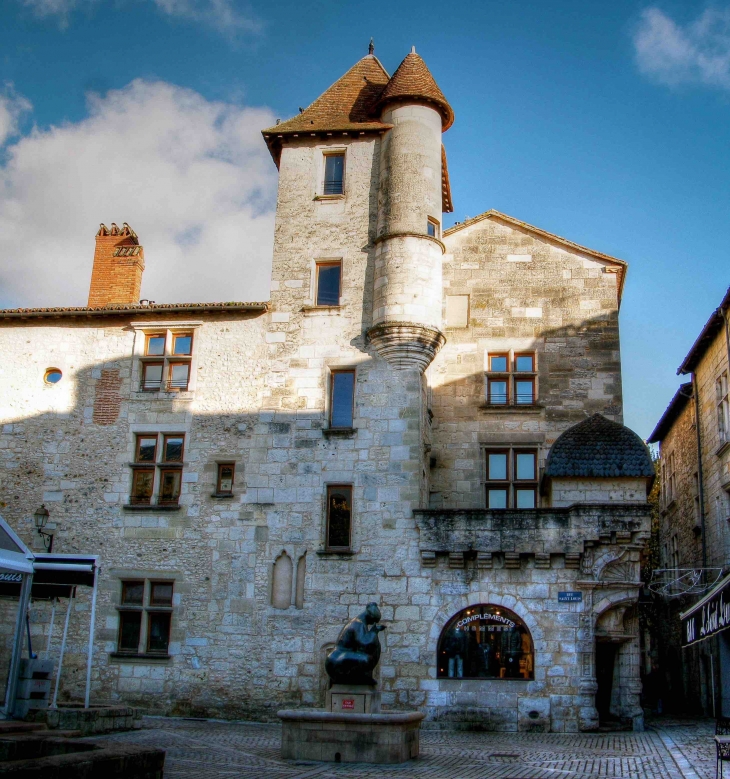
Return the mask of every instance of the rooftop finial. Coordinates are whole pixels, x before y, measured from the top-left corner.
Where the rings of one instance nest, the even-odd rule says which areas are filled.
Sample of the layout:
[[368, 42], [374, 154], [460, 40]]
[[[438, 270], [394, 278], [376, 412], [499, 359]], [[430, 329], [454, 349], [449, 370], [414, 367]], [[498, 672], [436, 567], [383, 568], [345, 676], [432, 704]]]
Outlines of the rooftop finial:
[[368, 54], [373, 56], [374, 52], [374, 41], [372, 37], [371, 38], [369, 43]]
[[411, 53], [415, 54], [416, 52], [416, 48], [414, 44], [411, 49]]

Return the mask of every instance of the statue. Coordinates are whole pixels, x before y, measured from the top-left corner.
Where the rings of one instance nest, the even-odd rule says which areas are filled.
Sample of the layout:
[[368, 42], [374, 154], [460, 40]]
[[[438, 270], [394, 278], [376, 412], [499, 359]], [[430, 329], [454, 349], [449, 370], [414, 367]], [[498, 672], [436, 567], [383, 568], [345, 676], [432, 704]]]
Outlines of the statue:
[[382, 619], [377, 603], [369, 603], [364, 612], [349, 622], [340, 633], [336, 646], [326, 658], [325, 668], [333, 684], [364, 685], [375, 685], [372, 673], [380, 659], [381, 649], [378, 633], [386, 629], [384, 625], [376, 624]]

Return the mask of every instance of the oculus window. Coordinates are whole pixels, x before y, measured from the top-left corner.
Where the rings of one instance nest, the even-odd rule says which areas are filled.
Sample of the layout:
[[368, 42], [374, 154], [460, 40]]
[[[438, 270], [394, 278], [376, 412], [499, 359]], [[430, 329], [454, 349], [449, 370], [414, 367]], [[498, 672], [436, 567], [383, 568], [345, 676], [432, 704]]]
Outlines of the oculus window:
[[525, 624], [514, 612], [496, 605], [483, 604], [469, 607], [454, 615], [445, 626], [440, 636], [437, 653], [437, 678], [448, 679], [534, 679], [534, 651], [531, 636]]

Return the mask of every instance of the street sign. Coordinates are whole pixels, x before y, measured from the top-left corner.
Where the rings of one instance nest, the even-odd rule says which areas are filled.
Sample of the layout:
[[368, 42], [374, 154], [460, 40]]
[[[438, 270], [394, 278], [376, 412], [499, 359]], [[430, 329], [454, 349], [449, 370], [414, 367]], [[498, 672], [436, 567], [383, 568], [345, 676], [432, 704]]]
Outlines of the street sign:
[[567, 591], [563, 592], [558, 592], [558, 603], [575, 603], [582, 602], [583, 598], [582, 592], [578, 591]]

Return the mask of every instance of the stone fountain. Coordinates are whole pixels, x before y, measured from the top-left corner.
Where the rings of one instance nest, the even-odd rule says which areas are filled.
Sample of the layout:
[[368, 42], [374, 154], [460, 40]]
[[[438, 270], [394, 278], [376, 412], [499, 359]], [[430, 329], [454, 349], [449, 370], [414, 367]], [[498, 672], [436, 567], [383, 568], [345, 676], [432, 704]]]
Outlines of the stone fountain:
[[399, 763], [418, 757], [420, 724], [425, 715], [420, 712], [380, 712], [380, 696], [373, 674], [382, 653], [378, 634], [385, 630], [377, 604], [371, 602], [361, 614], [348, 622], [341, 632], [336, 645], [326, 659], [325, 667], [331, 681], [326, 697], [326, 708], [287, 710], [277, 712], [283, 723], [282, 742], [282, 757], [286, 759], [344, 762]]

